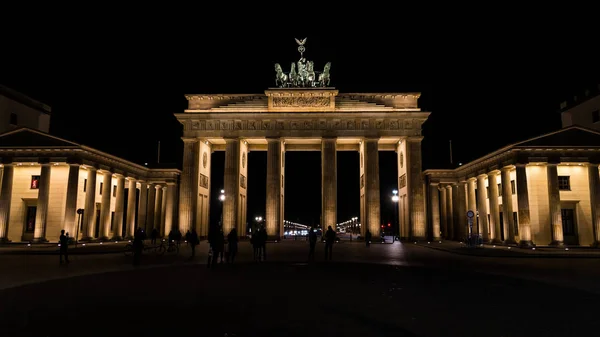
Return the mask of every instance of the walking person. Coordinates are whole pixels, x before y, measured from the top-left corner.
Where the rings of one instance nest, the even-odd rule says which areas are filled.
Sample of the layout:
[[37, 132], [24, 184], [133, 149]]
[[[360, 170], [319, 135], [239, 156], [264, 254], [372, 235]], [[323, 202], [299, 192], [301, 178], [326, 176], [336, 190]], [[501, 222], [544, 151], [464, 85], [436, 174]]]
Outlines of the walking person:
[[333, 230], [331, 226], [328, 226], [328, 229], [325, 234], [325, 260], [327, 261], [332, 259], [332, 251], [333, 245], [335, 241], [336, 234]]
[[317, 240], [317, 235], [314, 229], [314, 227], [311, 227], [309, 232], [308, 235], [309, 247], [310, 247], [308, 260], [310, 261], [314, 261], [315, 252], [315, 248]]
[[60, 264], [63, 264], [63, 254], [65, 259], [65, 263], [69, 264], [68, 253], [68, 236], [65, 235], [65, 230], [63, 229], [59, 238], [60, 248], [59, 250]]
[[228, 249], [227, 262], [229, 263], [233, 263], [238, 250], [238, 236], [236, 228], [233, 228], [228, 235], [227, 239], [228, 243]]

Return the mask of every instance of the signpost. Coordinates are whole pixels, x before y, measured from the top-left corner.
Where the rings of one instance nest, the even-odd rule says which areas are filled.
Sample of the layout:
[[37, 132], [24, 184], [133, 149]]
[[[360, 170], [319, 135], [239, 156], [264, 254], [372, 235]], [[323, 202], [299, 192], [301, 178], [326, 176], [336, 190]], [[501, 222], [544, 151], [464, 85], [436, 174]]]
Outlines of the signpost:
[[470, 231], [470, 236], [469, 245], [470, 247], [473, 243], [473, 237], [474, 239], [473, 230], [473, 221], [474, 213], [472, 210], [468, 210], [467, 213], [468, 223]]

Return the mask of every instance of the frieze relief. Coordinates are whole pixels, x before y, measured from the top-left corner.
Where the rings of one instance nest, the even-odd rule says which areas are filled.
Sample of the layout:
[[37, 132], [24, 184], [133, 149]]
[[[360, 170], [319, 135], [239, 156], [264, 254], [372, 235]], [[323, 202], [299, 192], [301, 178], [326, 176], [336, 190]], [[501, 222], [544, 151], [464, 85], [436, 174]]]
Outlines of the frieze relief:
[[420, 120], [376, 119], [357, 119], [349, 118], [347, 119], [336, 119], [328, 120], [324, 119], [314, 120], [301, 119], [295, 120], [216, 120], [186, 121], [184, 125], [186, 130], [228, 131], [232, 130], [236, 131], [255, 130], [369, 130], [373, 129], [380, 130], [398, 130], [402, 129], [420, 132]]
[[273, 97], [273, 107], [328, 107], [330, 104], [330, 97]]

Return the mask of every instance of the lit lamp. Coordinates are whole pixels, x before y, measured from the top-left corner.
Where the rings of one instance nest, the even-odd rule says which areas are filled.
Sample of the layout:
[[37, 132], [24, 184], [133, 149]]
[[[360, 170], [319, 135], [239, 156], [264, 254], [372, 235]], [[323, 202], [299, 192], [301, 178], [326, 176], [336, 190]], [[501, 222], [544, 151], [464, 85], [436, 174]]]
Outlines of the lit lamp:
[[397, 204], [399, 200], [398, 194], [398, 190], [394, 189], [396, 190], [393, 190], [393, 194], [391, 198], [393, 203], [394, 203], [394, 212], [395, 216], [394, 221], [394, 230], [393, 243], [396, 239], [396, 235], [395, 235], [397, 223], [398, 213], [398, 206]]

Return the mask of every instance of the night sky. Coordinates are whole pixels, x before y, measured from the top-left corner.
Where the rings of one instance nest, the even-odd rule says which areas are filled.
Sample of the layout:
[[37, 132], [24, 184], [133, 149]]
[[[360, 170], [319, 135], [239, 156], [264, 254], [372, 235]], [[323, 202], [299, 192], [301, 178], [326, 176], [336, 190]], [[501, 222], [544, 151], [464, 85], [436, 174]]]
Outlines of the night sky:
[[[560, 128], [559, 102], [599, 83], [597, 52], [592, 52], [593, 44], [575, 43], [578, 48], [568, 52], [556, 42], [558, 38], [573, 40], [567, 33], [558, 31], [537, 32], [530, 34], [504, 35], [498, 31], [483, 38], [470, 35], [443, 38], [391, 28], [359, 36], [348, 31], [318, 35], [299, 31], [287, 33], [255, 32], [220, 33], [219, 27], [187, 27], [184, 32], [161, 27], [149, 29], [137, 27], [118, 30], [79, 28], [85, 39], [71, 31], [42, 30], [3, 43], [11, 53], [3, 53], [4, 66], [0, 73], [0, 82], [52, 106], [51, 133], [139, 163], [153, 165], [157, 160], [157, 142], [161, 142], [161, 162], [180, 166], [182, 154], [181, 127], [173, 115], [186, 107], [185, 93], [260, 93], [274, 85], [273, 63], [279, 62], [287, 72], [290, 63], [300, 58], [294, 38], [308, 37], [305, 55], [319, 71], [327, 61], [332, 62], [332, 85], [342, 92], [421, 92], [420, 108], [433, 113], [423, 127], [423, 169], [450, 167], [448, 141], [452, 139], [454, 164], [467, 162], [505, 145]], [[286, 154], [285, 220], [318, 224], [320, 212], [320, 152], [292, 152]], [[358, 153], [338, 151], [338, 222], [359, 215], [359, 168]], [[248, 220], [265, 213], [266, 152], [253, 152], [249, 154]], [[397, 187], [395, 152], [380, 152], [380, 174], [383, 222], [393, 221], [391, 191]], [[214, 152], [211, 182], [214, 192], [218, 193], [223, 183], [224, 152]], [[211, 204], [217, 205], [216, 193]]]

